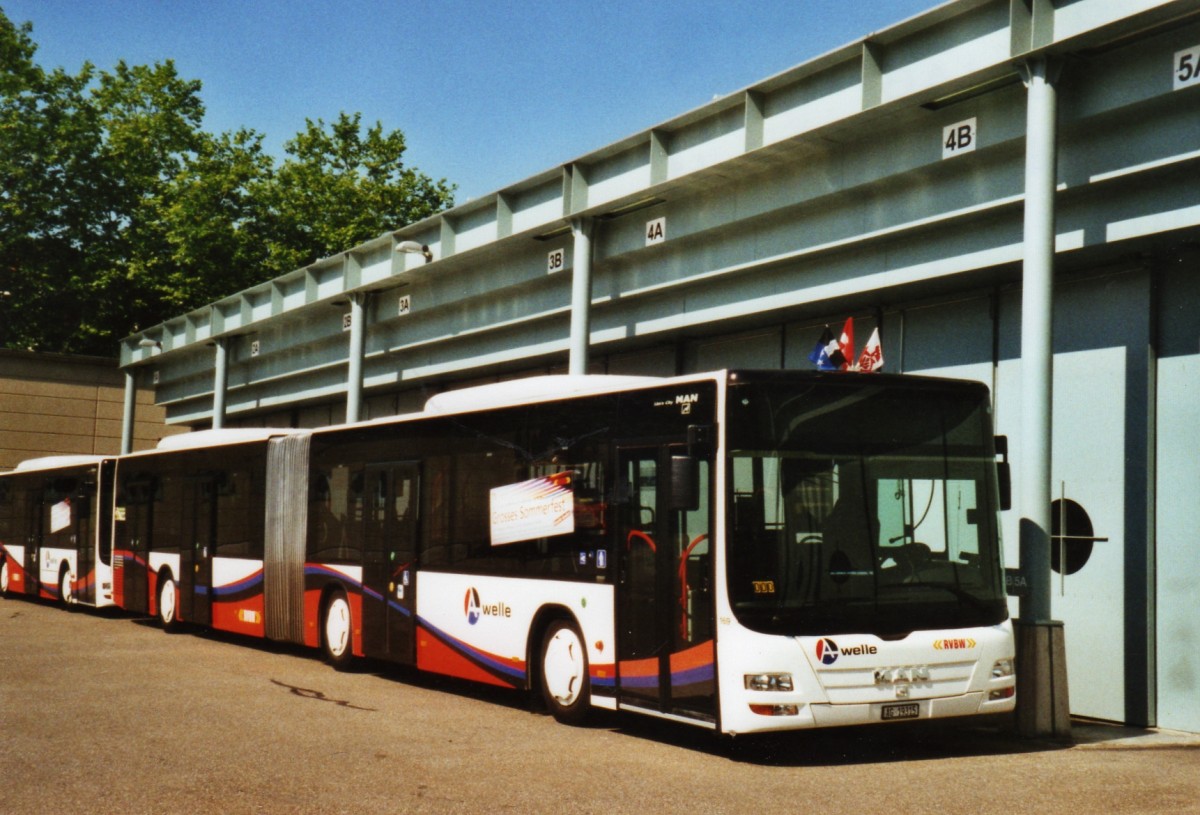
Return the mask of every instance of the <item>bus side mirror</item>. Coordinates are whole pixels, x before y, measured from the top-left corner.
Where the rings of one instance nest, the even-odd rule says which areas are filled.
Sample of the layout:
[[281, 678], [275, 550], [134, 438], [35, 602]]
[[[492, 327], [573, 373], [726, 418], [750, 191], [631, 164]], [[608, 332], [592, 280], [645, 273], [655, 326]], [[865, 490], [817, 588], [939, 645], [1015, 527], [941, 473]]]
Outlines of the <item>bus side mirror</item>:
[[716, 440], [715, 426], [711, 425], [690, 425], [687, 430], [687, 455], [697, 458], [709, 458], [715, 450]]
[[670, 504], [670, 509], [681, 511], [695, 511], [700, 507], [699, 463], [698, 459], [689, 455], [675, 455], [671, 457], [669, 494]]
[[1007, 436], [997, 435], [995, 439], [995, 450], [1000, 459], [997, 463], [997, 471], [1000, 506], [1000, 510], [1010, 510], [1012, 506], [1012, 488], [1011, 469], [1008, 459], [1008, 441]]

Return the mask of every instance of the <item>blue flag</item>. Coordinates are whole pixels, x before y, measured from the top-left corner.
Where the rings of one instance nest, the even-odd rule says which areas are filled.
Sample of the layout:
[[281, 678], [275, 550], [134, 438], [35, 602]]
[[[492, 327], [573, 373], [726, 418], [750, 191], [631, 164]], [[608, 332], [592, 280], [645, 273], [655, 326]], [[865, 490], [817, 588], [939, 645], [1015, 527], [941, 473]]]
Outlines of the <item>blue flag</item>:
[[828, 325], [826, 325], [809, 358], [816, 366], [818, 370], [832, 371], [839, 370], [844, 366], [846, 361], [838, 341], [834, 338]]

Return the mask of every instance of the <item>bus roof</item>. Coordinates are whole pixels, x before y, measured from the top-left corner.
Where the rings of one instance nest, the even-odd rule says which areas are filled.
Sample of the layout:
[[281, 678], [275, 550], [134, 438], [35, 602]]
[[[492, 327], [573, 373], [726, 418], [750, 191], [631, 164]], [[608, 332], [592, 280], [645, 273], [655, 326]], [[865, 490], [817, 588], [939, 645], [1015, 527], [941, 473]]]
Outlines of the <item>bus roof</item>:
[[96, 455], [59, 455], [29, 459], [18, 463], [14, 469], [8, 472], [24, 472], [62, 468], [76, 466], [83, 466], [95, 464], [103, 460], [106, 456]]
[[226, 428], [214, 430], [204, 430], [164, 437], [157, 444], [156, 450], [180, 450], [256, 441], [263, 441], [276, 437], [296, 434], [310, 431], [293, 428], [256, 428]]
[[547, 375], [506, 381], [449, 391], [432, 396], [426, 402], [424, 412], [428, 414], [445, 414], [531, 403], [551, 399], [590, 395], [631, 388], [649, 386], [669, 381], [660, 377], [609, 375]]

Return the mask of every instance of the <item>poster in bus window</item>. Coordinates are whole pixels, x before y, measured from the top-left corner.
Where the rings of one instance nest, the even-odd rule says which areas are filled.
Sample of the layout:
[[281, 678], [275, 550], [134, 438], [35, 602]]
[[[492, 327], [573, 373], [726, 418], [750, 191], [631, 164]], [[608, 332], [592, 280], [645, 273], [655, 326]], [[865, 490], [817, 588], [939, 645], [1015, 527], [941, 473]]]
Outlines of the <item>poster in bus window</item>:
[[50, 515], [50, 532], [55, 533], [68, 528], [71, 524], [71, 506], [69, 498], [52, 505]]
[[574, 499], [570, 473], [566, 472], [490, 489], [491, 542], [493, 546], [573, 533], [575, 529], [574, 518]]

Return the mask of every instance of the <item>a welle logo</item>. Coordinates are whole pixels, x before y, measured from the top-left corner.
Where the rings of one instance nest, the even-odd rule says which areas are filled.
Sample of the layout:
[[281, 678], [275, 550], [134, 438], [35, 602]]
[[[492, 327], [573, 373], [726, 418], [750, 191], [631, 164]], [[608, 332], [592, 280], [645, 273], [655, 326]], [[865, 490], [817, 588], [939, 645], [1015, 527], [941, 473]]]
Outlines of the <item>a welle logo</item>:
[[476, 625], [482, 617], [512, 618], [511, 608], [503, 601], [484, 605], [481, 601], [479, 594], [475, 587], [467, 588], [464, 599], [464, 613], [470, 625]]
[[821, 638], [816, 645], [816, 657], [823, 665], [832, 665], [840, 655], [851, 656], [874, 655], [879, 651], [876, 646], [868, 644], [859, 644], [840, 648], [831, 638]]

